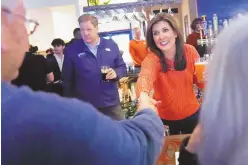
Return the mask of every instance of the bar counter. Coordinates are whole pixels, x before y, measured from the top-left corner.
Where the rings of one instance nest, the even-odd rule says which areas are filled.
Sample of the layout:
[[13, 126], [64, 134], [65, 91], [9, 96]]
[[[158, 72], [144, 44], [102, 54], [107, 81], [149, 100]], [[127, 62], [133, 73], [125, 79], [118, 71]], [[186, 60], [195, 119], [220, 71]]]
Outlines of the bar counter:
[[165, 136], [164, 145], [158, 160], [156, 165], [178, 165], [176, 153], [180, 154], [179, 153], [179, 150], [181, 142], [185, 137], [190, 136], [189, 134], [185, 134], [183, 135], [177, 135]]

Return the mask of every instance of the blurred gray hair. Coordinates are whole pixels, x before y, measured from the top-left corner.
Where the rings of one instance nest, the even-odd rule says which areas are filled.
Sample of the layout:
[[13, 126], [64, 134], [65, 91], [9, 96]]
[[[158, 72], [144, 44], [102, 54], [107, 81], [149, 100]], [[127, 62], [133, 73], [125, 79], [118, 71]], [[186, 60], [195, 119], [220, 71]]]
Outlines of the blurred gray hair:
[[142, 29], [138, 26], [134, 26], [132, 29], [132, 35], [134, 36], [137, 30], [141, 30]]
[[233, 21], [230, 26], [221, 33], [218, 37], [216, 45], [214, 49], [214, 55], [213, 60], [209, 63], [207, 71], [208, 77], [205, 98], [201, 111], [200, 120], [202, 127], [203, 134], [201, 146], [199, 150], [199, 156], [201, 165], [244, 165], [248, 160], [248, 99], [246, 95], [248, 94], [248, 15]]
[[134, 26], [132, 29], [132, 31], [136, 32], [134, 31], [139, 30], [141, 29], [139, 26]]

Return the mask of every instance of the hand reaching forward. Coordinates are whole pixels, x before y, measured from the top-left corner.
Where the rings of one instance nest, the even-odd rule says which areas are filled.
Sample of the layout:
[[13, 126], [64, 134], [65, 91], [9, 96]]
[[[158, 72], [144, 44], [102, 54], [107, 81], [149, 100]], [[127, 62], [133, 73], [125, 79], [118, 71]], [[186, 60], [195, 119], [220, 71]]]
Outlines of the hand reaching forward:
[[157, 107], [156, 107], [160, 102], [161, 101], [157, 101], [152, 98], [148, 95], [149, 94], [145, 92], [141, 92], [140, 95], [139, 99], [138, 100], [138, 111], [145, 109], [150, 109], [154, 111], [155, 113], [159, 113], [157, 111]]

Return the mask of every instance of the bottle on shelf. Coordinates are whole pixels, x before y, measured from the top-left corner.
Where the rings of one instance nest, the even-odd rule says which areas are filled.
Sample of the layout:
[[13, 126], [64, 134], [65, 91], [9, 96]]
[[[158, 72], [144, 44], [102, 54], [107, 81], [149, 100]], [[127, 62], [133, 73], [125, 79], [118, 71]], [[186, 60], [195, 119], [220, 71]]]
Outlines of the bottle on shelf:
[[169, 126], [165, 125], [164, 128], [164, 136], [169, 136], [170, 134]]
[[224, 19], [223, 24], [224, 29], [228, 27], [228, 23], [227, 19]]
[[200, 38], [202, 41], [203, 37], [203, 29], [200, 29]]
[[221, 26], [223, 25], [223, 19], [222, 21], [220, 18], [219, 23], [218, 25]]
[[206, 15], [202, 15], [202, 19], [203, 29], [204, 35], [207, 36], [208, 34], [207, 26]]
[[214, 33], [215, 38], [216, 37], [218, 33], [218, 19], [217, 14], [214, 14], [213, 17], [213, 23]]
[[208, 37], [210, 41], [213, 39], [213, 32], [212, 25], [209, 25], [208, 33]]
[[223, 30], [223, 26], [221, 24], [218, 29], [219, 29], [219, 33]]
[[242, 13], [238, 13], [237, 16], [238, 18], [243, 17], [243, 14]]

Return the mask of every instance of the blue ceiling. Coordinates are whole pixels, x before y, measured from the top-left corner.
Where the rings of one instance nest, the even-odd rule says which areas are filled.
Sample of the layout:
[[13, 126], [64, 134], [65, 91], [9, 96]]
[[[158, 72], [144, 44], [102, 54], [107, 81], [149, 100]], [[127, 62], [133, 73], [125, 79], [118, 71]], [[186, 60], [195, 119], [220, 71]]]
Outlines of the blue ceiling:
[[207, 19], [208, 18], [212, 17], [215, 12], [217, 14], [219, 18], [229, 18], [234, 16], [241, 12], [241, 13], [248, 12], [248, 0], [197, 0], [198, 2], [198, 8], [199, 16], [203, 15], [207, 15]]

